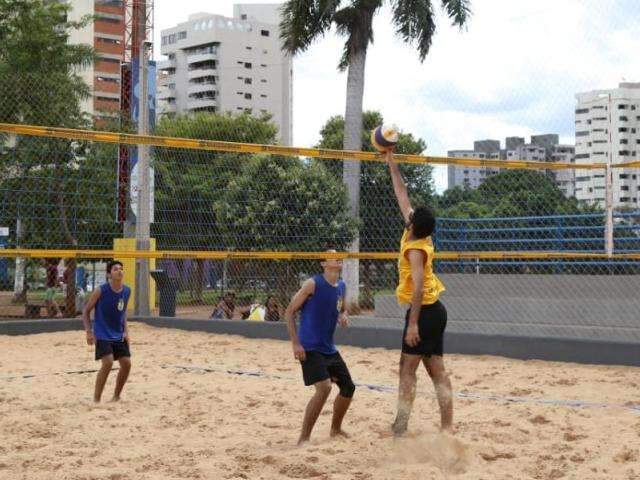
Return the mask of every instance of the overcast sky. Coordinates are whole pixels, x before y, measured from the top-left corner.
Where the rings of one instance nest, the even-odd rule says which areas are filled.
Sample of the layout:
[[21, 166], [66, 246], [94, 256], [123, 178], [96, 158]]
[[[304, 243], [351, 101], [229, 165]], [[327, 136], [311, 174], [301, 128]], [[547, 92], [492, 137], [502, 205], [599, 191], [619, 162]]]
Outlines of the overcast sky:
[[[365, 85], [364, 108], [379, 110], [387, 121], [424, 139], [428, 145], [425, 155], [446, 155], [447, 150], [472, 148], [472, 140], [488, 138], [504, 140], [505, 136], [559, 133], [563, 142], [573, 143], [575, 92], [614, 87], [621, 81], [640, 81], [640, 0], [476, 0], [472, 2], [473, 15], [467, 29], [462, 31], [452, 27], [440, 10], [438, 28], [431, 51], [424, 63], [420, 63], [415, 49], [396, 38], [389, 20], [390, 10], [383, 7], [374, 22], [375, 41], [368, 53]], [[320, 128], [330, 116], [344, 113], [346, 86], [346, 75], [336, 70], [343, 40], [331, 33], [294, 59], [294, 145], [311, 146], [318, 141]], [[233, 4], [242, 2], [226, 0], [155, 0], [155, 44], [159, 53], [160, 31], [187, 20], [189, 13], [202, 12], [232, 16]], [[446, 170], [440, 166], [435, 174], [438, 191], [446, 187]], [[247, 3], [280, 3], [255, 0]]]

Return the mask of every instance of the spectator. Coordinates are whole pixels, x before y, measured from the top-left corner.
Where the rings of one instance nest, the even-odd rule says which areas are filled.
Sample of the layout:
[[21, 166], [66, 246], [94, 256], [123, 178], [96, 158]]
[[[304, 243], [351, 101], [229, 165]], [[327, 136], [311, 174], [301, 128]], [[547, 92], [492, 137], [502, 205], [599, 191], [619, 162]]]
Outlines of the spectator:
[[267, 299], [265, 303], [265, 311], [266, 309], [264, 320], [267, 321], [273, 321], [275, 322], [280, 321], [279, 307], [276, 300], [274, 296], [270, 295]]
[[223, 297], [221, 301], [217, 305], [212, 314], [210, 318], [213, 319], [232, 319], [234, 313], [235, 307], [235, 292], [229, 290]]
[[51, 316], [52, 312], [57, 318], [61, 318], [63, 315], [55, 299], [56, 291], [59, 285], [58, 268], [58, 263], [57, 259], [50, 258], [45, 260], [45, 268], [46, 272], [45, 281], [45, 305], [47, 309], [47, 314]]

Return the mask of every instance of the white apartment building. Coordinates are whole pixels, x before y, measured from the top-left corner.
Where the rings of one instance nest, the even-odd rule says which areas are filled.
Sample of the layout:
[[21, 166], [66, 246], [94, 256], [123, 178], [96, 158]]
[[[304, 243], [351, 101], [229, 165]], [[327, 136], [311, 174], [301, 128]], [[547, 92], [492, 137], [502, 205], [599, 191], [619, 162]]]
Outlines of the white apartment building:
[[[575, 125], [576, 133], [575, 164], [588, 163], [616, 164], [639, 159], [637, 155], [640, 150], [640, 83], [620, 83], [618, 88], [580, 93], [576, 95]], [[613, 169], [613, 207], [640, 207], [640, 182], [638, 178], [638, 169]], [[576, 170], [576, 198], [604, 206], [605, 202], [605, 175], [603, 170]]]
[[[500, 169], [492, 167], [476, 167], [448, 165], [448, 189], [457, 186], [474, 189], [478, 187], [489, 177], [498, 173]], [[454, 158], [470, 158], [493, 159], [500, 159], [500, 152], [484, 152], [473, 150], [449, 150], [447, 156]]]
[[247, 112], [257, 116], [266, 113], [272, 114], [272, 121], [278, 126], [280, 140], [283, 145], [292, 145], [292, 58], [282, 52], [279, 36], [279, 4], [246, 5], [235, 5], [233, 18], [205, 13], [192, 14], [187, 21], [169, 29], [162, 30], [161, 53], [168, 58], [158, 64], [158, 115], [197, 112]]
[[522, 145], [518, 145], [515, 150], [508, 150], [506, 153], [506, 159], [509, 160], [540, 161], [546, 161], [546, 152], [545, 148], [539, 146], [534, 144], [524, 144]]
[[[576, 169], [567, 169], [565, 170], [553, 170], [552, 173], [555, 180], [556, 184], [562, 191], [565, 197], [575, 197], [576, 175]], [[554, 146], [552, 150], [550, 161], [555, 162], [571, 164], [575, 164], [575, 147], [572, 145], [564, 145], [560, 144]]]

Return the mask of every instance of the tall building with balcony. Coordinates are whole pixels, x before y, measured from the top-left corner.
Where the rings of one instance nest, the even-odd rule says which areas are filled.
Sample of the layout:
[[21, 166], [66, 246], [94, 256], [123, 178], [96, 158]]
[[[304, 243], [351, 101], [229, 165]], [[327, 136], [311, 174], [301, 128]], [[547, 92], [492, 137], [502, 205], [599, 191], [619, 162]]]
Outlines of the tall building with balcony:
[[[618, 164], [638, 159], [640, 148], [640, 83], [620, 83], [617, 89], [597, 90], [577, 94], [575, 114], [576, 164], [587, 163]], [[614, 208], [640, 206], [640, 182], [637, 169], [614, 169], [612, 187]], [[578, 199], [604, 206], [606, 193], [605, 174], [604, 170], [577, 170], [576, 175], [576, 195]]]
[[278, 126], [281, 143], [289, 146], [292, 142], [292, 58], [282, 52], [279, 36], [279, 5], [235, 5], [233, 18], [204, 13], [190, 15], [188, 21], [161, 32], [161, 53], [168, 58], [158, 64], [158, 115], [165, 115], [204, 112], [245, 112], [256, 115], [270, 114], [274, 123]]

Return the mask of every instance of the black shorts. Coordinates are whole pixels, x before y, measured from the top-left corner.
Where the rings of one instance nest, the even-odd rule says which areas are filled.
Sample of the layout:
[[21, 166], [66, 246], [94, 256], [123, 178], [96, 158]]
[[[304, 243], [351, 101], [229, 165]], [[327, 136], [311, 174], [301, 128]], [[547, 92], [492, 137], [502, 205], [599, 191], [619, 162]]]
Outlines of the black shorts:
[[402, 352], [408, 354], [429, 356], [434, 355], [443, 356], [443, 340], [447, 322], [447, 312], [445, 307], [439, 300], [434, 303], [429, 305], [422, 305], [418, 320], [418, 330], [420, 338], [420, 342], [414, 347], [407, 345], [405, 341], [406, 333], [409, 321], [410, 309], [407, 312], [405, 318], [405, 325], [402, 338]]
[[351, 378], [350, 373], [344, 361], [339, 353], [329, 355], [314, 351], [306, 351], [306, 359], [300, 362], [302, 367], [304, 383], [307, 386], [313, 385], [318, 382], [328, 379], [337, 384], [340, 389], [340, 394], [345, 397], [351, 398], [355, 390], [355, 386]]
[[128, 342], [124, 341], [118, 341], [100, 340], [96, 339], [95, 348], [95, 360], [99, 360], [103, 357], [109, 355], [113, 355], [115, 361], [123, 357], [131, 357], [131, 355]]

